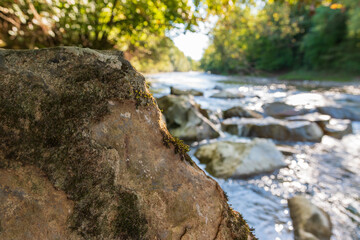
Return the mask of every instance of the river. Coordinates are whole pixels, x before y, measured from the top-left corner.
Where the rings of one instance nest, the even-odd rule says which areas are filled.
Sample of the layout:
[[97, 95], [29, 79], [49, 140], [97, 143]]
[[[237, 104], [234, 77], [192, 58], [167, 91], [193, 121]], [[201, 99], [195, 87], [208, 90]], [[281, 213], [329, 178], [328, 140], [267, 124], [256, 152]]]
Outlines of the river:
[[[288, 143], [298, 151], [294, 155], [286, 157], [288, 168], [283, 168], [271, 174], [260, 175], [246, 180], [233, 180], [216, 179], [229, 196], [229, 201], [233, 208], [242, 214], [250, 226], [255, 228], [255, 234], [259, 239], [272, 240], [284, 240], [293, 239], [293, 228], [287, 204], [287, 199], [297, 194], [303, 193], [311, 196], [312, 202], [326, 211], [330, 215], [333, 226], [333, 232], [332, 239], [343, 240], [360, 239], [360, 122], [352, 122], [354, 133], [339, 140], [327, 136], [323, 137], [321, 143]], [[185, 90], [192, 88], [204, 92], [204, 96], [195, 97], [195, 101], [200, 104], [202, 108], [217, 111], [224, 110], [234, 106], [241, 106], [262, 112], [262, 104], [277, 101], [282, 101], [294, 105], [300, 105], [305, 108], [335, 104], [348, 107], [355, 111], [360, 113], [360, 83], [349, 84], [325, 82], [310, 82], [306, 81], [292, 82], [285, 82], [274, 79], [249, 77], [233, 77], [194, 72], [187, 73], [169, 73], [155, 74], [146, 76], [151, 85], [151, 90], [154, 96], [158, 97], [169, 94], [171, 85]], [[228, 90], [238, 90], [247, 97], [241, 99], [220, 99], [208, 97], [215, 92], [215, 85]], [[190, 154], [195, 162], [205, 171], [205, 167], [193, 155], [198, 145], [209, 141], [191, 143]], [[222, 136], [210, 142], [225, 140], [236, 141], [242, 141], [242, 138], [223, 132]]]

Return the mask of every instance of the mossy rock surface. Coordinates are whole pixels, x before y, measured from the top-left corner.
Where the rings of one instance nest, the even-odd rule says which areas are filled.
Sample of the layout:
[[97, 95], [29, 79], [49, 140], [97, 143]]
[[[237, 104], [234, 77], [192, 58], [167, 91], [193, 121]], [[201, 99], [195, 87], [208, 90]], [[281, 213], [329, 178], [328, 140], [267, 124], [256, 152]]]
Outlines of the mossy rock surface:
[[[37, 232], [48, 231], [49, 235], [43, 237], [35, 234], [33, 239], [80, 239], [177, 239], [181, 237], [197, 239], [207, 239], [252, 238], [249, 228], [239, 215], [230, 214], [226, 199], [219, 185], [193, 164], [181, 142], [172, 139], [160, 117], [160, 112], [153, 98], [146, 87], [144, 78], [123, 57], [122, 52], [110, 51], [99, 51], [70, 47], [48, 49], [19, 51], [0, 50], [0, 73], [2, 77], [0, 87], [0, 170], [13, 174], [0, 183], [0, 203], [3, 207], [0, 211], [0, 219], [10, 215], [10, 208], [4, 208], [5, 204], [11, 204], [14, 196], [2, 193], [3, 189], [28, 191], [28, 201], [39, 199], [47, 199], [44, 193], [55, 192], [64, 197], [64, 209], [69, 209], [67, 214], [52, 219], [57, 227], [40, 228]], [[28, 181], [15, 181], [10, 179], [26, 178], [27, 175], [43, 179], [49, 183], [32, 188], [26, 185]], [[0, 239], [7, 236], [13, 227], [0, 222]], [[23, 213], [13, 211], [14, 218], [18, 219], [17, 223], [26, 224], [26, 218], [21, 217]], [[46, 203], [38, 206], [44, 212], [53, 211]], [[38, 225], [46, 220], [43, 215], [39, 214]]]

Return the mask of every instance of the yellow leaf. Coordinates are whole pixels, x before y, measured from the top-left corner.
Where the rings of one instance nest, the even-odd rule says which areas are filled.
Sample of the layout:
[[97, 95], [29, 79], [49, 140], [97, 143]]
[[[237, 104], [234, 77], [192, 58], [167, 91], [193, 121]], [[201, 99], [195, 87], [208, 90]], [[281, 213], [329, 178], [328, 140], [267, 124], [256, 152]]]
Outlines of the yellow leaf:
[[274, 13], [273, 16], [274, 20], [277, 21], [279, 20], [279, 14], [278, 13]]

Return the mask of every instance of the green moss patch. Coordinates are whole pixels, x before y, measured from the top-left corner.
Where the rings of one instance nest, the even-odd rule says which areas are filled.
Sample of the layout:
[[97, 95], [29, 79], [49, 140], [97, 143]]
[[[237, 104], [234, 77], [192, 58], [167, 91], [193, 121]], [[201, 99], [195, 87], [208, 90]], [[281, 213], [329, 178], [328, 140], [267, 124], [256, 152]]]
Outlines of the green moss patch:
[[230, 230], [231, 228], [232, 239], [237, 240], [248, 240], [248, 236], [252, 236], [251, 237], [252, 240], [257, 240], [257, 239], [253, 233], [254, 229], [249, 228], [248, 224], [247, 223], [241, 215], [241, 214], [235, 211], [229, 207], [227, 213], [227, 228], [228, 226]]
[[168, 132], [163, 130], [161, 133], [163, 137], [163, 145], [170, 149], [171, 145], [174, 149], [174, 153], [180, 155], [181, 160], [186, 161], [191, 165], [194, 166], [196, 165], [188, 154], [189, 150], [190, 152], [190, 147], [183, 142], [183, 141], [176, 137], [174, 137], [169, 133]]

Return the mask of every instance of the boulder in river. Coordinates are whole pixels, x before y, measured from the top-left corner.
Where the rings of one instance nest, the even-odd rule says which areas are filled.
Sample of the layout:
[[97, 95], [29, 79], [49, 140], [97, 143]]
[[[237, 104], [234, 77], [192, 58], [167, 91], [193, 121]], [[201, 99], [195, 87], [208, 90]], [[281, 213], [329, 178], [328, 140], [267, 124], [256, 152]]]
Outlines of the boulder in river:
[[206, 170], [215, 177], [224, 178], [241, 178], [272, 171], [279, 168], [287, 166], [283, 159], [283, 155], [279, 151], [271, 140], [263, 139], [255, 139], [250, 142], [245, 143], [241, 142], [231, 142], [227, 141], [221, 142], [216, 142], [199, 147], [195, 154], [195, 155], [201, 162], [206, 164]]
[[256, 112], [257, 111], [249, 110], [239, 106], [234, 106], [236, 107], [233, 107], [224, 111], [223, 114], [223, 115], [225, 119], [228, 118], [236, 117], [245, 118], [262, 118], [262, 115]]
[[244, 98], [245, 96], [239, 92], [231, 92], [227, 90], [222, 90], [210, 96], [212, 98], [216, 98], [233, 99]]
[[321, 114], [317, 112], [313, 112], [315, 113], [309, 113], [304, 115], [294, 116], [286, 118], [286, 120], [291, 121], [307, 121], [316, 123], [323, 129], [325, 128], [326, 124], [328, 124], [331, 118], [329, 115]]
[[330, 218], [328, 214], [324, 211], [318, 207], [313, 204], [305, 196], [299, 195], [301, 196], [296, 196], [288, 200], [288, 204], [290, 211], [290, 215], [293, 222], [295, 239], [302, 240], [329, 240], [331, 236], [332, 226]]
[[197, 141], [201, 140], [206, 139], [216, 138], [220, 136], [213, 123], [206, 118], [200, 111], [202, 111], [198, 104], [195, 103], [194, 98], [190, 95], [174, 96], [176, 95], [169, 95], [156, 99], [161, 110], [162, 109], [166, 119], [167, 126], [172, 134], [177, 137], [183, 140], [190, 141]]
[[355, 121], [360, 121], [360, 115], [349, 109], [341, 107], [333, 106], [325, 106], [323, 107], [317, 107], [318, 112], [329, 115], [333, 118], [338, 119], [347, 119]]
[[306, 121], [313, 122], [317, 124], [321, 127], [324, 132], [324, 134], [340, 139], [344, 136], [352, 133], [352, 124], [350, 120], [346, 119], [333, 119], [328, 115], [321, 114], [317, 112], [313, 112], [315, 113], [310, 113], [305, 115], [289, 117], [285, 120], [292, 121]]
[[271, 103], [268, 103], [263, 106], [264, 112], [269, 116], [276, 118], [283, 118], [305, 114], [307, 112], [304, 110], [298, 110], [295, 106], [289, 105], [283, 102], [275, 102]]
[[170, 93], [173, 95], [188, 95], [199, 96], [203, 96], [203, 92], [193, 89], [185, 90], [180, 89], [173, 87], [170, 88]]
[[315, 123], [304, 121], [287, 121], [276, 119], [271, 118], [257, 119], [244, 118], [240, 119], [227, 119], [222, 122], [222, 128], [223, 130], [232, 134], [246, 137], [250, 137], [269, 138], [281, 141], [299, 141], [320, 142], [323, 135], [322, 129]]
[[335, 138], [340, 139], [344, 136], [353, 132], [352, 125], [351, 121], [347, 119], [331, 119], [329, 123], [325, 125], [324, 129], [324, 133]]
[[167, 130], [155, 101], [148, 91], [144, 79], [118, 51], [100, 51], [71, 47], [17, 51], [11, 50], [0, 50], [0, 169], [0, 239], [140, 239], [253, 239], [253, 235], [243, 218], [229, 207], [226, 197], [219, 185], [194, 164], [186, 152], [188, 147], [172, 137]]

